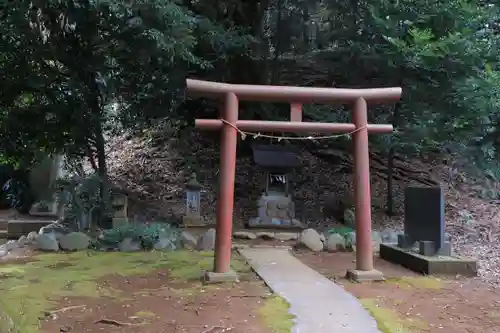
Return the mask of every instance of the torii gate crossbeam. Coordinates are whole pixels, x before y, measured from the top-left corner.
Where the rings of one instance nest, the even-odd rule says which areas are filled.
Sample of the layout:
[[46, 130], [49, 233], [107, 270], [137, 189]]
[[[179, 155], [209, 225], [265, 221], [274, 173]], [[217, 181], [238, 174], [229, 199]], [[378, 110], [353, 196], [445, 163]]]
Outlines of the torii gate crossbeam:
[[[222, 99], [224, 103], [221, 109], [221, 119], [196, 119], [195, 127], [204, 130], [221, 130], [221, 144], [219, 186], [217, 206], [216, 240], [214, 270], [211, 275], [214, 280], [227, 280], [222, 276], [230, 272], [231, 244], [234, 201], [234, 189], [238, 130], [268, 132], [276, 131], [296, 133], [300, 132], [329, 134], [334, 133], [353, 133], [354, 176], [355, 196], [356, 255], [356, 269], [349, 270], [347, 275], [356, 280], [378, 280], [383, 279], [382, 273], [374, 270], [373, 263], [370, 177], [369, 164], [368, 134], [392, 133], [393, 125], [367, 124], [367, 103], [378, 104], [398, 101], [402, 93], [402, 88], [351, 89], [242, 85], [187, 79], [187, 93], [192, 96]], [[276, 121], [264, 121], [238, 120], [239, 101], [289, 102], [291, 106], [290, 122]], [[328, 104], [352, 104], [352, 124], [302, 122], [302, 105], [306, 103], [319, 103]]]

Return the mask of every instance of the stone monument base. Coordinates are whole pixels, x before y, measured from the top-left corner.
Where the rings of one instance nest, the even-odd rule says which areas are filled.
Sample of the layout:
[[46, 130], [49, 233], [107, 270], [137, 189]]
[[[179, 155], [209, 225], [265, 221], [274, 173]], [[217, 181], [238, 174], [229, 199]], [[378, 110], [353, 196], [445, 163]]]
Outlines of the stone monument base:
[[271, 191], [267, 193], [263, 193], [257, 201], [258, 211], [258, 217], [250, 219], [246, 224], [246, 227], [250, 228], [293, 229], [304, 229], [305, 227], [299, 220], [295, 219], [295, 205], [291, 196], [280, 192]]
[[402, 248], [394, 244], [380, 244], [380, 257], [385, 260], [402, 266], [415, 272], [427, 275], [460, 275], [470, 277], [474, 277], [478, 275], [478, 268], [477, 261], [472, 259], [455, 256], [440, 255], [430, 256], [423, 255], [412, 249], [408, 249]]
[[346, 278], [349, 280], [356, 282], [380, 282], [385, 281], [385, 279], [382, 272], [374, 269], [369, 271], [353, 270], [348, 270], [346, 274]]
[[231, 282], [237, 282], [239, 281], [237, 273], [231, 270], [230, 271], [222, 273], [218, 273], [209, 271], [206, 271], [204, 277], [204, 282], [208, 284], [226, 283]]
[[289, 220], [273, 219], [269, 219], [263, 220], [257, 217], [258, 218], [253, 218], [249, 220], [246, 224], [246, 228], [261, 229], [304, 229], [307, 227], [303, 223], [295, 219]]

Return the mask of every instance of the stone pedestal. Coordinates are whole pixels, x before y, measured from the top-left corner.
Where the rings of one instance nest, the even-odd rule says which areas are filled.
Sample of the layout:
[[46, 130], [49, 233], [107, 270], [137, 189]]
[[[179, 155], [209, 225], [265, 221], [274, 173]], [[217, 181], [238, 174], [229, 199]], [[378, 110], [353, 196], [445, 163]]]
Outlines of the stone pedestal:
[[276, 192], [271, 192], [262, 194], [257, 202], [258, 210], [258, 217], [251, 219], [248, 223], [248, 227], [261, 228], [302, 228], [304, 227], [301, 222], [295, 219], [295, 205], [290, 195], [285, 195], [284, 193]]

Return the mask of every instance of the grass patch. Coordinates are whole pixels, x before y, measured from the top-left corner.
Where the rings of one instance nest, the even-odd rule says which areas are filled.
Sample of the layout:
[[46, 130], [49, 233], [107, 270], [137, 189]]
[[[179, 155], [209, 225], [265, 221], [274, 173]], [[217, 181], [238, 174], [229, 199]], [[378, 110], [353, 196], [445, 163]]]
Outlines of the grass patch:
[[141, 318], [151, 318], [156, 317], [156, 314], [152, 312], [146, 311], [139, 311], [135, 313], [135, 316]]
[[361, 299], [360, 301], [365, 308], [376, 321], [379, 329], [383, 333], [417, 333], [427, 329], [427, 324], [421, 320], [404, 319], [399, 317], [398, 314], [391, 310], [386, 308], [380, 307], [374, 299]]
[[274, 295], [266, 299], [263, 306], [259, 309], [259, 313], [261, 318], [266, 326], [274, 333], [287, 333], [291, 332], [294, 324], [292, 320], [296, 317], [289, 313], [289, 308], [290, 306], [286, 300], [278, 296]]
[[[53, 308], [61, 297], [70, 296], [95, 297], [104, 296], [119, 297], [119, 291], [101, 288], [94, 280], [112, 274], [119, 274], [125, 276], [137, 274], [145, 274], [160, 269], [168, 269], [171, 280], [186, 281], [199, 280], [203, 271], [213, 268], [213, 252], [192, 252], [188, 251], [123, 253], [117, 252], [90, 252], [84, 251], [67, 254], [42, 254], [34, 257], [34, 261], [24, 264], [8, 264], [0, 266], [0, 291], [2, 295], [0, 302], [1, 310], [13, 320], [18, 333], [39, 333], [39, 317], [45, 312]], [[241, 258], [235, 256], [231, 267], [236, 271], [246, 272], [249, 268]], [[35, 278], [38, 283], [31, 283]]]
[[437, 290], [443, 288], [443, 282], [439, 279], [432, 277], [428, 276], [412, 277], [406, 276], [408, 277], [397, 277], [386, 279], [387, 283], [398, 285], [400, 287], [405, 288], [428, 289], [432, 289]]

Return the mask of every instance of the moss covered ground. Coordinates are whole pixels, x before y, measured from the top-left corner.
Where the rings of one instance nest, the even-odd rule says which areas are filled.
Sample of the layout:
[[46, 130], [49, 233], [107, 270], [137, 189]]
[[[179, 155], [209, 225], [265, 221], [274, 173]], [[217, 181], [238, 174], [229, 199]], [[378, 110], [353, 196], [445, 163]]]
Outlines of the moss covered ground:
[[278, 296], [273, 296], [266, 299], [263, 306], [259, 309], [259, 313], [262, 319], [266, 326], [270, 328], [273, 333], [287, 333], [291, 332], [294, 324], [293, 320], [295, 317], [289, 313], [289, 305], [286, 300]]
[[[361, 299], [361, 302], [367, 310], [376, 320], [379, 328], [382, 333], [416, 333], [428, 330], [428, 325], [422, 320], [414, 318], [401, 318], [398, 313], [388, 308], [380, 306], [375, 299]], [[428, 276], [402, 276], [387, 279], [386, 283], [393, 284], [401, 288], [414, 289], [428, 289], [437, 290], [443, 288], [443, 282], [439, 278]]]
[[426, 323], [420, 320], [408, 318], [402, 318], [394, 311], [390, 309], [379, 306], [376, 300], [372, 299], [361, 299], [361, 303], [377, 322], [379, 330], [383, 333], [417, 333], [427, 329], [428, 327]]
[[[4, 314], [11, 318], [18, 333], [39, 333], [39, 318], [47, 311], [54, 308], [61, 297], [70, 296], [95, 297], [106, 296], [117, 297], [120, 291], [109, 289], [104, 289], [96, 283], [96, 280], [107, 275], [116, 274], [127, 276], [147, 273], [160, 269], [168, 269], [170, 279], [181, 281], [199, 280], [202, 271], [211, 269], [213, 262], [213, 252], [194, 252], [186, 251], [164, 252], [114, 253], [91, 252], [84, 251], [67, 254], [42, 254], [34, 257], [32, 262], [17, 264], [5, 264], [0, 266], [0, 306]], [[234, 271], [243, 272], [248, 271], [247, 263], [236, 257], [232, 263]], [[3, 324], [7, 324], [4, 319]]]

